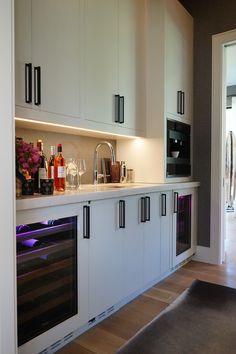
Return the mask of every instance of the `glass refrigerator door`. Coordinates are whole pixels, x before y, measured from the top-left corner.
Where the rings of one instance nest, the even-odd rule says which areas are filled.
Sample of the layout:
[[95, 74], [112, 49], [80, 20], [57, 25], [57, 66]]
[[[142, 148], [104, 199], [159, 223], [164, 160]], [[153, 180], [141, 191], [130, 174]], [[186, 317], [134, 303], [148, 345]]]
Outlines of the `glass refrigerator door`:
[[18, 344], [19, 346], [76, 314], [78, 310], [77, 257], [77, 216], [52, 220], [47, 220], [36, 223], [20, 225], [16, 226], [17, 259], [17, 299], [18, 321]]

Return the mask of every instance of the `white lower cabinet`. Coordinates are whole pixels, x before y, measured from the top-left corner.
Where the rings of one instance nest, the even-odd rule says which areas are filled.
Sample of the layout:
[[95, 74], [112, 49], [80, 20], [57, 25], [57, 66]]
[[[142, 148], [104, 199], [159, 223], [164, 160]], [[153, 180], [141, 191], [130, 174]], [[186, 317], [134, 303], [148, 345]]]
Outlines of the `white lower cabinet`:
[[87, 273], [88, 279], [88, 319], [92, 321], [95, 317], [101, 319], [107, 315], [114, 305], [137, 294], [169, 274], [171, 270], [194, 253], [195, 243], [195, 190], [189, 189], [157, 192], [93, 201], [83, 206], [83, 215], [81, 220], [80, 241], [80, 263]]
[[122, 299], [122, 279], [123, 275], [122, 268], [122, 263], [123, 241], [117, 225], [117, 206], [118, 200], [114, 199], [110, 199], [106, 200], [92, 202], [86, 206], [84, 206], [84, 214], [83, 237], [88, 238], [89, 250], [88, 260], [89, 294], [89, 320], [101, 314]]
[[160, 210], [160, 193], [153, 193], [145, 197], [144, 201], [146, 205], [147, 215], [146, 220], [143, 225], [143, 253], [144, 257], [143, 262], [143, 281], [145, 285], [159, 278], [161, 273], [161, 232], [160, 225], [161, 227]]
[[160, 258], [161, 276], [163, 277], [169, 273], [172, 267], [172, 222], [173, 214], [172, 191], [165, 191], [160, 193], [160, 237], [161, 241], [160, 249], [161, 247]]
[[143, 258], [143, 228], [140, 219], [140, 202], [141, 198], [138, 194], [138, 196], [131, 196], [125, 198], [125, 215], [126, 222], [122, 237], [123, 237], [123, 285], [124, 297], [126, 297], [133, 293], [142, 287], [142, 280]]

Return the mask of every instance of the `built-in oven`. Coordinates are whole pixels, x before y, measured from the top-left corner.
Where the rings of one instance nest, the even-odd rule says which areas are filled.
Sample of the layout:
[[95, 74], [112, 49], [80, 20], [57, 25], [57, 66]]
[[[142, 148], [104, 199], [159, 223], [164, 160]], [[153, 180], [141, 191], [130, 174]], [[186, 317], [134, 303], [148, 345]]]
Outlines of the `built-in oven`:
[[28, 201], [23, 201], [22, 211], [17, 208], [16, 217], [16, 231], [17, 301], [18, 354], [44, 354], [53, 353], [77, 336], [82, 327], [88, 323], [88, 300], [87, 268], [82, 267], [87, 256], [87, 246], [83, 241], [83, 204], [78, 204], [51, 206], [40, 208], [25, 209], [24, 204]]
[[167, 139], [166, 150], [167, 148], [166, 155], [166, 177], [168, 178], [183, 177], [187, 177], [191, 176], [191, 158], [190, 160], [191, 154], [190, 148], [191, 142], [191, 130], [190, 125], [178, 121], [167, 119]]

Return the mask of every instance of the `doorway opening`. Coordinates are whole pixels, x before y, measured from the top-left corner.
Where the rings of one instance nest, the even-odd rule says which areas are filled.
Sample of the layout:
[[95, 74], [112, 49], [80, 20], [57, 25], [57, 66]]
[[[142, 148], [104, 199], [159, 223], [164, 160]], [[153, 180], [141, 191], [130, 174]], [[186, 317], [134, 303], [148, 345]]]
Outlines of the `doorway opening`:
[[[228, 188], [230, 187], [227, 174], [226, 163], [226, 149], [228, 154], [230, 152], [226, 148], [226, 135], [229, 125], [226, 121], [227, 104], [227, 86], [234, 86], [227, 83], [227, 70], [230, 74], [229, 67], [227, 68], [227, 48], [233, 48], [236, 44], [236, 30], [229, 31], [212, 36], [212, 139], [211, 144], [212, 148], [211, 157], [211, 233], [210, 237], [211, 247], [211, 262], [220, 264], [226, 261], [230, 261], [229, 256], [225, 257], [225, 251], [231, 251], [232, 242], [229, 238], [230, 233], [234, 235], [234, 222], [232, 222], [235, 207], [234, 196], [231, 196], [232, 199], [228, 206], [229, 199]], [[231, 171], [232, 182], [234, 187], [234, 171]], [[236, 217], [235, 219], [235, 232], [236, 230]], [[232, 212], [229, 212], [230, 207]], [[234, 119], [236, 122], [236, 115]], [[234, 101], [232, 96], [232, 102]], [[228, 212], [225, 211], [228, 208]]]
[[226, 264], [236, 263], [236, 199], [235, 201], [236, 193], [236, 43], [232, 43], [224, 46], [224, 53], [226, 70], [225, 71], [226, 103], [225, 120], [225, 145], [226, 149], [225, 162], [225, 169], [224, 173], [225, 183], [225, 235], [224, 240], [225, 257], [224, 259]]

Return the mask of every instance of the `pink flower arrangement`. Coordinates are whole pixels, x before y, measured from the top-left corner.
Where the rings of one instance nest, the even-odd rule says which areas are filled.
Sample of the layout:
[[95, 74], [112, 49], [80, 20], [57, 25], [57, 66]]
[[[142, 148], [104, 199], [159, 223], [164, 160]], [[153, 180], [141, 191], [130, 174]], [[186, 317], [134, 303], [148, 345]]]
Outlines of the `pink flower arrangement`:
[[38, 149], [33, 147], [32, 145], [22, 140], [18, 140], [16, 143], [16, 166], [19, 172], [21, 172], [27, 179], [27, 175], [30, 175], [36, 173], [38, 168], [40, 164], [40, 155]]

